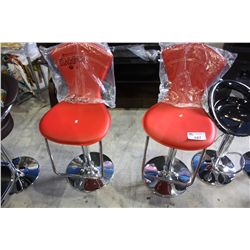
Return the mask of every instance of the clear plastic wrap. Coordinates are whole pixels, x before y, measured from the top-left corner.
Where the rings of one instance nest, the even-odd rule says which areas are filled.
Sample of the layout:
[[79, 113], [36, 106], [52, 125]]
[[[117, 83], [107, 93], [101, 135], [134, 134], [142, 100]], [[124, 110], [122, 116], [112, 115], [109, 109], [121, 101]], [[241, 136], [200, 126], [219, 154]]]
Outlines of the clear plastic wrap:
[[131, 52], [145, 61], [157, 61], [159, 55], [159, 51], [154, 49], [148, 50], [146, 50], [144, 45], [142, 44], [139, 45], [127, 46], [127, 49], [131, 51]]
[[237, 56], [236, 54], [201, 43], [184, 43], [182, 44], [160, 43], [161, 48], [160, 63], [160, 91], [158, 99], [159, 102], [166, 102], [179, 107], [203, 107], [203, 100], [206, 99], [209, 86], [218, 81], [226, 73], [233, 63]]
[[115, 84], [113, 64], [113, 56], [107, 44], [101, 43], [100, 44], [94, 43], [64, 43], [48, 48], [41, 47], [40, 50], [47, 62], [52, 73], [52, 77], [57, 91], [57, 97], [58, 101], [64, 101], [76, 103], [104, 103], [111, 108], [115, 108], [115, 97], [116, 93]]

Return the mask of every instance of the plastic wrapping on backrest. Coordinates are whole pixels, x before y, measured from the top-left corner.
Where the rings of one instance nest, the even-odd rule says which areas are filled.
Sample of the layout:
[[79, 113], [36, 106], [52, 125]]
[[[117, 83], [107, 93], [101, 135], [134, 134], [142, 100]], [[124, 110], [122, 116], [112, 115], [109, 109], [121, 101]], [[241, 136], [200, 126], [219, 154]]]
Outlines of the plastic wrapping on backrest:
[[166, 102], [176, 106], [185, 107], [185, 106], [200, 107], [202, 106], [202, 98], [207, 96], [207, 88], [220, 79], [227, 71], [231, 66], [237, 55], [224, 50], [215, 48], [214, 48], [205, 44], [199, 43], [186, 43], [184, 44], [161, 44], [160, 75], [160, 92], [158, 100], [160, 102]]
[[63, 43], [50, 48], [40, 48], [41, 51], [48, 63], [52, 73], [52, 77], [57, 90], [57, 97], [59, 101], [66, 101], [76, 103], [104, 103], [110, 107], [115, 107], [115, 85], [113, 67], [113, 56], [106, 44], [88, 43]]

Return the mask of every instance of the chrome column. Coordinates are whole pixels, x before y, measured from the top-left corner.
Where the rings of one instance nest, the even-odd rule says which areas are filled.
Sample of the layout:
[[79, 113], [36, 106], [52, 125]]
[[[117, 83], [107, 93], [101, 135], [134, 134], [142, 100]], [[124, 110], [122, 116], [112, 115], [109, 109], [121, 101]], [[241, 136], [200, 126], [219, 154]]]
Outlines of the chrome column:
[[234, 137], [233, 135], [225, 134], [223, 137], [222, 141], [217, 151], [216, 152], [216, 158], [214, 160], [214, 165], [215, 169], [217, 167], [219, 163], [221, 158], [224, 157], [233, 141]]
[[170, 171], [171, 171], [171, 166], [174, 162], [177, 151], [176, 149], [172, 148], [170, 148], [168, 152], [168, 154], [165, 158], [165, 163], [163, 167], [163, 171], [167, 173]]

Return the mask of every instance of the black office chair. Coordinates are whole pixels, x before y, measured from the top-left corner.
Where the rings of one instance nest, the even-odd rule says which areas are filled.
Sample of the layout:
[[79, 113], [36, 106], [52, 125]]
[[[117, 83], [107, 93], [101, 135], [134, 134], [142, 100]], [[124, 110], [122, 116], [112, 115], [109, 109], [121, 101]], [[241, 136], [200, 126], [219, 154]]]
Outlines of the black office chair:
[[[11, 159], [3, 145], [1, 145], [1, 205], [5, 202], [7, 197], [11, 194], [20, 192], [27, 188], [31, 184], [35, 181], [38, 176], [39, 172], [39, 166], [38, 162], [34, 159], [30, 157], [26, 156], [18, 157]], [[7, 94], [6, 98], [4, 101], [4, 105], [1, 109], [1, 140], [7, 137], [11, 132], [14, 126], [14, 122], [12, 117], [10, 113], [11, 108], [15, 101], [18, 93], [18, 82], [14, 78], [10, 76], [5, 74], [1, 74], [1, 88], [5, 90]]]
[[[235, 177], [245, 166], [246, 158], [237, 152], [227, 152], [235, 136], [240, 137], [246, 137], [250, 135], [250, 87], [243, 83], [231, 80], [222, 80], [210, 87], [208, 98], [209, 114], [217, 126], [224, 134], [222, 141], [217, 151], [213, 150], [207, 150], [198, 175], [204, 182], [214, 185], [225, 185], [231, 182]], [[201, 154], [199, 151], [193, 158], [191, 163], [194, 170], [196, 168], [200, 158]], [[234, 164], [232, 160], [228, 157], [231, 155], [238, 155], [241, 159], [238, 164]]]

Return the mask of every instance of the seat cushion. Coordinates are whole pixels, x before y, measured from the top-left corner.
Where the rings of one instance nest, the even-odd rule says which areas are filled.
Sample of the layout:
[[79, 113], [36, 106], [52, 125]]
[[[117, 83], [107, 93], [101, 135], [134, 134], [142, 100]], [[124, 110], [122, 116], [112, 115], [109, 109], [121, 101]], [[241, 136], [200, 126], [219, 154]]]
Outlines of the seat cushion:
[[109, 112], [105, 105], [100, 103], [92, 104], [86, 103], [77, 103], [61, 102], [49, 110], [43, 117], [40, 122], [40, 131], [43, 136], [48, 139], [55, 142], [63, 144], [76, 145], [80, 145], [84, 146], [88, 145], [93, 144], [101, 140], [106, 134], [111, 124], [111, 120]]
[[[173, 148], [184, 150], [198, 150], [206, 148], [211, 145], [214, 141], [216, 137], [216, 128], [214, 124], [202, 108], [184, 107], [186, 108], [178, 107], [165, 103], [157, 103], [148, 110], [145, 114], [143, 118], [143, 125], [144, 129], [148, 135], [156, 141], [166, 146]], [[187, 134], [189, 132], [205, 132], [206, 140], [192, 140], [188, 139]]]

